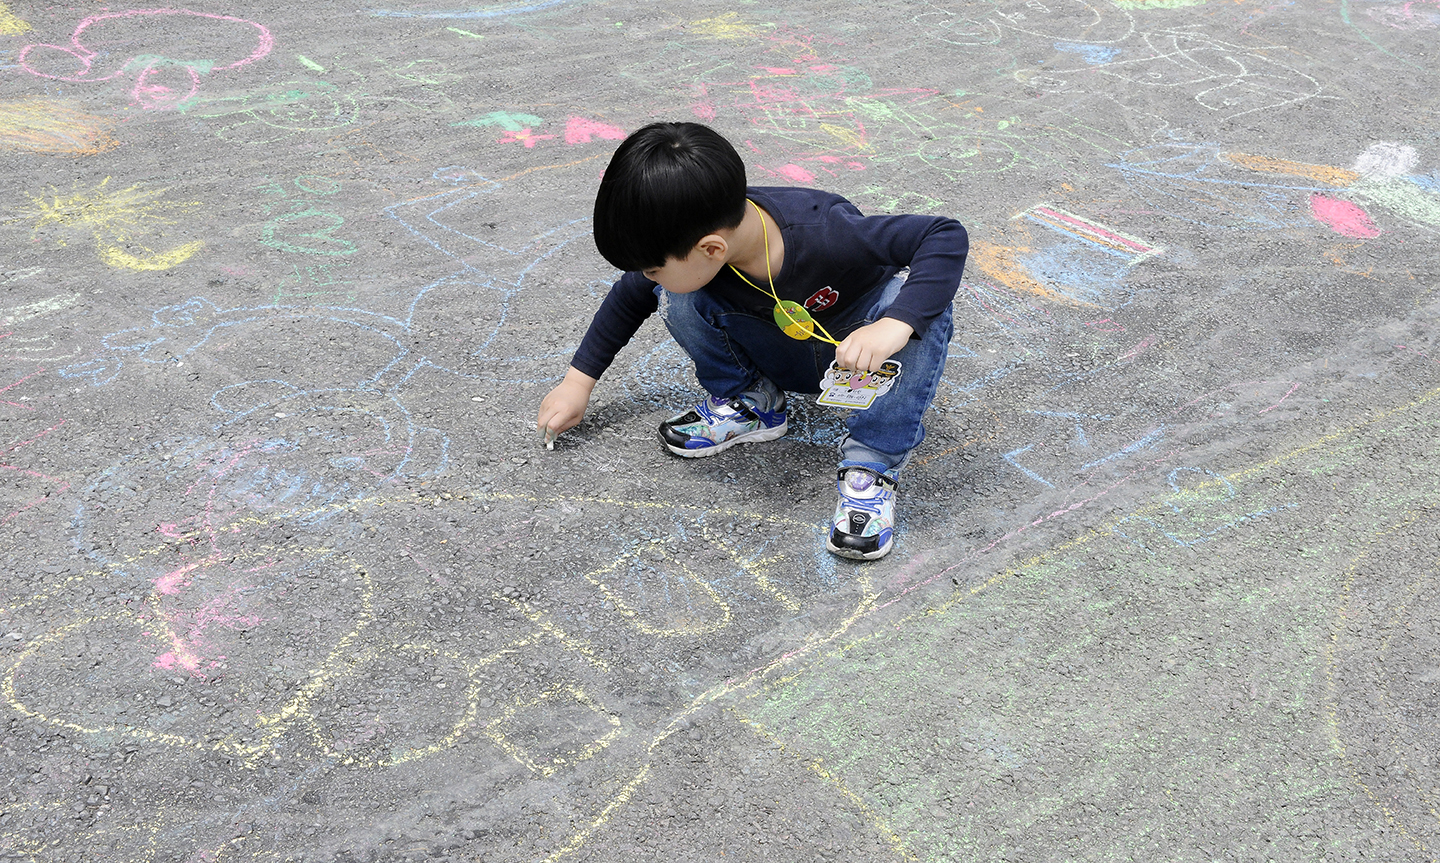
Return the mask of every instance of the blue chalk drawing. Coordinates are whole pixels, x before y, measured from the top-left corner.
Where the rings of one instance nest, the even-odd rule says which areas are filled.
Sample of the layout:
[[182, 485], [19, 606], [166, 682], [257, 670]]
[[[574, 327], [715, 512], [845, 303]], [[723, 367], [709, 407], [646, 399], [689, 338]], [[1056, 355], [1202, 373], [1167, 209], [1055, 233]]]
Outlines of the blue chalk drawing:
[[1059, 51], [1078, 54], [1089, 64], [1096, 65], [1108, 62], [1121, 52], [1120, 49], [1099, 45], [1062, 42], [1056, 42], [1053, 47]]
[[1002, 457], [1005, 461], [1030, 478], [1050, 488], [1055, 488], [1053, 484], [1035, 472], [1018, 463], [1015, 457], [1023, 454], [1032, 449], [1034, 445], [1032, 444], [1019, 448], [1015, 449], [1003, 454]]
[[1139, 197], [1162, 214], [1201, 226], [1223, 230], [1258, 231], [1310, 226], [1314, 221], [1307, 208], [1295, 205], [1301, 193], [1334, 193], [1334, 187], [1296, 183], [1254, 182], [1255, 173], [1235, 168], [1219, 158], [1223, 149], [1215, 145], [1194, 143], [1159, 144], [1122, 153], [1119, 162], [1109, 163]]

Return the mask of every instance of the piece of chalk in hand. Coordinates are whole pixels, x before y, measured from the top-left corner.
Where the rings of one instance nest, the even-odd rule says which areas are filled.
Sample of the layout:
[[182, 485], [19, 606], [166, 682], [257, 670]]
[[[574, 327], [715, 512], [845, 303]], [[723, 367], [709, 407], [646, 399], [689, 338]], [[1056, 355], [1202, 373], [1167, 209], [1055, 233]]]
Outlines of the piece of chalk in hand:
[[553, 451], [554, 447], [554, 443], [558, 433], [550, 427], [546, 427], [543, 432], [543, 440], [546, 450]]

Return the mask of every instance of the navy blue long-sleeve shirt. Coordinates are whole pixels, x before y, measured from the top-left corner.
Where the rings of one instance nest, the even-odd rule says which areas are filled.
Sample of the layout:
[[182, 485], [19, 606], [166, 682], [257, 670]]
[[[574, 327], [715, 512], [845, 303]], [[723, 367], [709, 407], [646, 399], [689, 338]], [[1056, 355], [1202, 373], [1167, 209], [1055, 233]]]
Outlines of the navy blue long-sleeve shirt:
[[[945, 217], [913, 215], [863, 216], [856, 206], [840, 196], [818, 190], [784, 187], [749, 187], [746, 194], [775, 220], [784, 238], [784, 260], [774, 280], [777, 297], [802, 303], [822, 325], [907, 265], [911, 269], [907, 280], [885, 316], [905, 322], [920, 335], [953, 302], [968, 251], [968, 233], [958, 221]], [[599, 378], [658, 305], [654, 282], [637, 272], [627, 272], [615, 283], [597, 311], [570, 365], [593, 378]], [[737, 307], [753, 310], [758, 316], [769, 319], [775, 302], [766, 294], [744, 283], [726, 266], [704, 288]], [[768, 289], [763, 276], [754, 283]]]

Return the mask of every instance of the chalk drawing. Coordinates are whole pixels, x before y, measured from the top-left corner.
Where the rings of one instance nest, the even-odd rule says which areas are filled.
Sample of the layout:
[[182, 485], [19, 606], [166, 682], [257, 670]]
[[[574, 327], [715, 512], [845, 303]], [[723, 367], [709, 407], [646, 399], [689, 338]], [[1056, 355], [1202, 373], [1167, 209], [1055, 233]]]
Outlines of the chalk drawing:
[[1264, 156], [1259, 156], [1233, 152], [1218, 154], [1223, 160], [1255, 171], [1300, 177], [1319, 183], [1323, 183], [1340, 188], [1351, 186], [1360, 176], [1359, 172], [1330, 166], [1304, 163]]
[[224, 140], [246, 144], [266, 144], [297, 136], [356, 128], [363, 118], [382, 115], [393, 120], [411, 111], [427, 115], [452, 113], [456, 106], [440, 87], [460, 79], [440, 62], [426, 58], [391, 59], [360, 53], [345, 52], [325, 57], [323, 65], [306, 56], [299, 65], [316, 75], [262, 84], [245, 90], [228, 89], [222, 93], [202, 93], [179, 108], [187, 115], [216, 121], [215, 134]]
[[120, 143], [109, 133], [114, 124], [107, 119], [69, 107], [62, 103], [40, 97], [0, 103], [0, 152], [5, 150], [68, 155], [93, 155], [118, 147]]
[[500, 111], [495, 111], [476, 118], [451, 124], [453, 126], [495, 127], [508, 132], [518, 132], [528, 127], [538, 125], [545, 121], [540, 117], [523, 113]]
[[[32, 421], [21, 424], [13, 419], [15, 411], [31, 414], [36, 420], [34, 407], [19, 401], [11, 391], [46, 370], [42, 368], [0, 387], [0, 410], [8, 414], [6, 425], [12, 433], [18, 431], [20, 435], [0, 446], [0, 474], [6, 481], [0, 492], [0, 525], [5, 525], [21, 514], [68, 490], [70, 482], [23, 462], [28, 452], [21, 452], [59, 430], [66, 423], [42, 421], [39, 426]], [[0, 346], [10, 338], [7, 334], [0, 337]]]
[[456, 127], [496, 128], [502, 131], [497, 143], [521, 143], [528, 150], [545, 141], [563, 141], [566, 145], [573, 146], [600, 141], [620, 141], [627, 135], [624, 130], [597, 120], [579, 116], [572, 116], [567, 120], [563, 133], [559, 134], [540, 133], [534, 129], [547, 121], [535, 115], [514, 112], [496, 111], [470, 120], [452, 123]]
[[1121, 49], [1105, 46], [1089, 44], [1080, 44], [1065, 42], [1056, 42], [1054, 48], [1059, 51], [1078, 54], [1089, 64], [1096, 65], [1108, 62], [1121, 52]]
[[438, 253], [455, 270], [421, 288], [408, 312], [409, 319], [422, 326], [443, 327], [455, 304], [477, 311], [471, 330], [472, 342], [435, 345], [423, 364], [466, 376], [480, 374], [494, 382], [546, 379], [559, 373], [545, 361], [570, 356], [573, 345], [539, 353], [524, 332], [555, 318], [555, 308], [547, 294], [532, 290], [532, 275], [547, 272], [590, 281], [594, 270], [580, 259], [588, 250], [575, 241], [588, 237], [588, 218], [579, 218], [556, 225], [502, 212], [500, 198], [496, 194], [504, 185], [452, 167], [438, 170], [437, 176], [464, 178], [464, 186], [387, 207], [385, 213]]
[[1409, 2], [1393, 3], [1367, 4], [1364, 11], [1371, 19], [1397, 30], [1431, 30], [1440, 29], [1440, 0], [1409, 0]]
[[1367, 550], [1347, 566], [1326, 647], [1327, 720], [1334, 748], [1343, 758], [1353, 781], [1393, 827], [1426, 856], [1434, 854], [1425, 841], [1434, 834], [1440, 800], [1431, 781], [1431, 757], [1437, 741], [1433, 722], [1417, 721], [1429, 714], [1427, 703], [1440, 679], [1436, 658], [1436, 613], [1440, 578], [1433, 549], [1436, 527], [1432, 509], [1412, 511], [1367, 538]]
[[1180, 8], [1190, 6], [1204, 5], [1210, 0], [1112, 0], [1116, 6], [1122, 9], [1159, 9]]
[[[847, 637], [801, 661], [803, 666], [748, 692], [746, 712], [805, 758], [818, 763], [861, 796], [877, 817], [926, 859], [986, 858], [1001, 853], [997, 842], [964, 805], [956, 805], [955, 776], [976, 782], [958, 800], [976, 799], [976, 806], [1009, 806], [1018, 794], [1032, 802], [1009, 817], [1027, 824], [1027, 836], [1045, 829], [1059, 841], [1070, 826], [1057, 799], [1094, 802], [1097, 794], [1119, 805], [1134, 798], [1134, 785], [1098, 790], [1090, 770], [1078, 769], [1069, 785], [1046, 769], [1032, 792], [1018, 789], [1028, 761], [1043, 763], [1050, 745], [1030, 746], [1037, 729], [1031, 712], [1017, 709], [1014, 721], [995, 722], [1020, 703], [1030, 703], [1030, 693], [1011, 684], [1009, 656], [994, 660], [992, 680], [1008, 681], [973, 693], [975, 706], [955, 702], [953, 691], [929, 700], [925, 683], [955, 661], [954, 654], [935, 650], [936, 637], [973, 624], [981, 640], [1007, 608], [1021, 608], [1043, 596], [1055, 607], [1072, 609], [1087, 596], [1100, 607], [1115, 607], [1103, 562], [1129, 572], [1157, 565], [1135, 557], [1107, 522], [1054, 547], [875, 631]], [[1305, 612], [1283, 617], [1302, 597], [1327, 594], [1330, 574], [1310, 550], [1344, 541], [1351, 527], [1329, 528], [1314, 524], [1294, 503], [1306, 493], [1283, 479], [1314, 474], [1328, 486], [1334, 476], [1369, 459], [1379, 441], [1413, 440], [1416, 427], [1434, 427], [1436, 389], [1416, 400], [1252, 466], [1215, 477], [1176, 480], [1178, 491], [1144, 504], [1133, 514], [1181, 523], [1217, 524], [1238, 514], [1282, 507], [1271, 519], [1285, 518], [1286, 549], [1275, 549], [1271, 561], [1300, 552], [1322, 570], [1314, 580], [1257, 590], [1247, 584], [1208, 592], [1204, 613], [1214, 614], [1217, 602], [1260, 620], [1281, 620], [1299, 628], [1313, 625]], [[1386, 766], [1382, 782], [1373, 784], [1372, 798], [1401, 830], [1427, 823], [1425, 836], [1434, 832], [1424, 807], [1409, 805], [1429, 787], [1413, 780], [1426, 775], [1411, 759], [1433, 750], [1433, 728], [1393, 711], [1394, 752], [1377, 728], [1377, 689], [1366, 686], [1343, 706], [1339, 742], [1365, 750], [1355, 764]], [[1409, 573], [1412, 584], [1389, 590], [1389, 608], [1360, 609], [1361, 623], [1413, 634], [1407, 618], [1433, 615], [1434, 567], [1428, 563], [1423, 574], [1407, 566], [1380, 568]], [[886, 673], [894, 686], [912, 684], [925, 722], [911, 722], [904, 712], [876, 711], [866, 702], [833, 698], [838, 685], [862, 665], [867, 673]], [[1426, 693], [1415, 672], [1423, 654], [1383, 668], [1346, 643], [1368, 635], [1343, 606], [1334, 618], [1341, 666], [1374, 680], [1381, 668], [1396, 685], [1409, 676], [1409, 694]], [[1031, 625], [1005, 628], [993, 645], [1013, 645], [1016, 654], [1053, 657], [1067, 652], [1049, 636], [1047, 623], [1027, 615]], [[1069, 669], [1042, 688], [1048, 693], [1060, 688], [1077, 696], [1068, 702], [1094, 712], [1085, 673], [1112, 673], [1126, 660], [1113, 651], [1096, 658], [1085, 669]], [[1127, 740], [1154, 724], [1149, 708], [1129, 714], [1116, 704], [1105, 708], [1096, 732]], [[1234, 542], [1264, 555], [1277, 525], [1250, 531], [1253, 521], [1234, 524]], [[1396, 561], [1428, 559], [1421, 549], [1434, 547], [1433, 529], [1407, 549], [1394, 542]], [[1172, 551], [1159, 562], [1167, 576], [1192, 566], [1178, 545], [1166, 541]], [[1233, 765], [1222, 760], [1204, 772], [1217, 789], [1234, 785]], [[1314, 681], [1315, 664], [1300, 661], [1288, 680], [1297, 692]], [[1075, 725], [1063, 722], [1039, 733], [1048, 741], [1073, 740]], [[1173, 775], [1191, 780], [1201, 776], [1188, 756], [1172, 761]], [[1344, 504], [1366, 507], [1373, 485], [1360, 482]], [[907, 764], [894, 757], [893, 737], [907, 728], [918, 730], [906, 738]], [[1136, 772], [1154, 761], [1153, 749], [1146, 745], [1131, 752]], [[1243, 662], [1243, 645], [1201, 655]], [[1084, 593], [1058, 597], [1075, 578], [1088, 584]], [[1251, 786], [1254, 797], [1274, 795], [1274, 782]], [[1137, 670], [1153, 659], [1149, 648], [1129, 660]], [[1282, 735], [1290, 718], [1277, 715], [1267, 729]], [[1292, 761], [1281, 747], [1273, 755], [1279, 769]], [[1155, 698], [1174, 698], [1174, 687], [1156, 688]], [[1428, 488], [1419, 494], [1431, 512], [1434, 493]], [[979, 646], [970, 661], [982, 663], [988, 646]], [[1202, 727], [1188, 731], [1180, 740], [1211, 733]], [[1116, 849], [1123, 855], [1143, 854], [1137, 845]], [[1313, 789], [1307, 786], [1289, 800], [1309, 799]], [[903, 796], [892, 793], [892, 780], [910, 789]], [[955, 563], [949, 573], [976, 565], [968, 560]], [[1350, 800], [1343, 792], [1332, 797], [1342, 809]], [[1398, 609], [1401, 597], [1414, 597], [1412, 605]], [[951, 772], [934, 765], [963, 762]], [[881, 747], [867, 742], [873, 735], [887, 742]], [[1096, 631], [1085, 626], [1083, 638], [1094, 639]], [[1281, 658], [1273, 670], [1296, 664]], [[933, 768], [942, 773], [931, 782], [925, 778]], [[1128, 634], [1118, 631], [1118, 642], [1127, 642]], [[1237, 806], [1250, 812], [1248, 800]]]
[[372, 10], [370, 14], [378, 17], [450, 20], [474, 20], [495, 19], [565, 6], [577, 0], [517, 0], [517, 2], [491, 4], [465, 9], [435, 10], [412, 10], [382, 9]]
[[[1024, 127], [1019, 110], [1008, 112], [1010, 97], [970, 94], [957, 98], [924, 88], [879, 89], [864, 70], [838, 53], [831, 40], [797, 28], [725, 16], [723, 22], [708, 18], [685, 27], [683, 41], [663, 48], [628, 68], [625, 75], [638, 83], [673, 74], [674, 65], [702, 69], [692, 86], [691, 113], [705, 122], [719, 122], [733, 114], [750, 124], [754, 134], [742, 138], [755, 169], [782, 182], [808, 184], [826, 175], [839, 178], [897, 161], [913, 166], [917, 161], [949, 178], [1003, 172], [1024, 164], [1065, 171], [1073, 159], [1084, 161], [1122, 148], [1122, 143], [1099, 131], [1079, 117], [1053, 117], [1040, 135]], [[724, 52], [724, 44], [738, 39], [755, 40], [768, 54], [748, 68], [738, 68]], [[708, 68], [694, 61], [697, 52], [714, 59]], [[1008, 111], [1004, 115], [986, 114], [990, 109]]]
[[[1440, 192], [1418, 174], [1419, 155], [1414, 147], [1388, 142], [1377, 142], [1357, 156], [1353, 169], [1306, 164], [1265, 157], [1234, 153], [1222, 154], [1225, 161], [1251, 170], [1300, 177], [1341, 189], [1343, 195], [1385, 210], [1413, 225], [1431, 229], [1440, 228]], [[1310, 196], [1311, 211], [1315, 218], [1344, 236], [1368, 240], [1381, 232], [1367, 211], [1352, 201], [1345, 201], [1317, 191]]]
[[0, 3], [0, 35], [18, 35], [32, 29], [29, 23], [15, 15], [10, 9], [8, 3]]
[[1114, 76], [1130, 86], [1119, 90], [1118, 99], [1131, 92], [1147, 101], [1146, 89], [1159, 88], [1189, 95], [1196, 104], [1220, 117], [1230, 118], [1301, 102], [1317, 96], [1322, 90], [1319, 81], [1295, 68], [1280, 63], [1247, 48], [1191, 33], [1139, 33], [1135, 41], [1123, 43], [1120, 57], [1081, 68], [1060, 68], [1027, 69], [1014, 73], [1017, 80], [1047, 92], [1070, 92], [1082, 87], [1088, 75]]
[[353, 254], [357, 248], [353, 241], [335, 236], [335, 232], [345, 223], [340, 215], [309, 206], [301, 206], [297, 209], [273, 219], [262, 228], [259, 242], [278, 250], [291, 253], [335, 257]]
[[200, 97], [181, 107], [186, 113], [204, 119], [219, 119], [225, 122], [215, 130], [217, 136], [228, 141], [257, 144], [271, 143], [304, 133], [329, 131], [353, 125], [358, 119], [359, 99], [354, 92], [347, 92], [329, 81], [291, 80], [261, 91], [220, 97]]
[[[1135, 265], [1164, 252], [1162, 248], [1106, 225], [1049, 204], [1038, 204], [1018, 215], [1000, 235], [1005, 245], [982, 239], [972, 241], [970, 263], [991, 280], [1015, 291], [1060, 304], [1117, 309], [1128, 303], [1127, 274]], [[1013, 224], [1020, 219], [1048, 230], [1038, 238], [1022, 224]]]
[[519, 130], [503, 132], [498, 143], [521, 143], [527, 149], [532, 149], [539, 141], [553, 139], [557, 136], [546, 134], [534, 134], [528, 126]]
[[1122, 1], [1097, 6], [1081, 0], [1059, 0], [1049, 4], [1016, 0], [989, 0], [957, 7], [930, 2], [920, 4], [925, 10], [913, 18], [917, 31], [932, 39], [948, 44], [966, 46], [995, 45], [1019, 33], [1065, 44], [1114, 44], [1134, 34], [1135, 24]]
[[[458, 168], [435, 171], [442, 183], [466, 185], [387, 208], [387, 213], [438, 254], [416, 266], [417, 284], [362, 296], [376, 308], [279, 304], [220, 308], [199, 296], [159, 310], [148, 325], [112, 333], [103, 340], [104, 354], [65, 366], [60, 374], [98, 386], [112, 386], [132, 363], [166, 365], [227, 349], [222, 376], [211, 403], [226, 417], [220, 423], [262, 424], [272, 413], [286, 418], [332, 409], [340, 416], [357, 401], [375, 408], [385, 449], [397, 452], [398, 464], [380, 469], [376, 477], [424, 475], [444, 468], [448, 443], [444, 436], [414, 422], [404, 404], [406, 384], [418, 373], [455, 375], [490, 388], [511, 380], [554, 379], [574, 346], [536, 352], [529, 334], [536, 327], [553, 325], [557, 312], [548, 283], [537, 293], [526, 293], [532, 278], [572, 280], [597, 300], [592, 252], [574, 241], [588, 236], [588, 219], [553, 225], [500, 213], [494, 191], [503, 185]], [[268, 239], [296, 250], [346, 251], [347, 245], [323, 246], [282, 234], [281, 228], [292, 227], [318, 234], [334, 226], [334, 219], [309, 215], [337, 192], [333, 179], [304, 176], [292, 184], [261, 187], [282, 206], [304, 205], [276, 224]], [[355, 288], [333, 289], [345, 280], [339, 262], [292, 265], [277, 287], [278, 300], [335, 303], [357, 294]], [[294, 341], [300, 354], [315, 357], [314, 365], [286, 369], [272, 363], [275, 353], [248, 350], [246, 343], [281, 345]], [[437, 338], [439, 332], [453, 330], [456, 307], [472, 310], [465, 338]], [[564, 309], [567, 319], [585, 314], [584, 308]]]
[[[589, 759], [608, 746], [623, 732], [621, 720], [606, 710], [578, 687], [572, 685], [554, 688], [529, 698], [522, 696], [494, 717], [482, 731], [514, 759], [539, 776], [548, 777], [575, 763]], [[569, 726], [570, 731], [557, 736], [545, 726], [546, 721], [553, 722], [556, 714], [577, 714], [561, 727]], [[598, 735], [589, 740], [583, 739], [592, 734]], [[523, 726], [536, 725], [533, 730]], [[537, 715], [528, 722], [532, 713]]]
[[[73, 194], [63, 197], [54, 188], [48, 200], [43, 196], [29, 195], [33, 206], [20, 214], [35, 221], [32, 235], [51, 225], [67, 230], [89, 234], [93, 239], [101, 260], [112, 267], [142, 271], [162, 270], [175, 267], [189, 259], [204, 246], [204, 241], [190, 241], [167, 251], [156, 251], [135, 242], [138, 238], [161, 234], [161, 228], [176, 224], [179, 216], [200, 206], [199, 202], [172, 202], [161, 199], [167, 188], [147, 189], [140, 183], [118, 191], [107, 190], [111, 178], [107, 178], [89, 190], [72, 189]], [[140, 254], [130, 253], [122, 244], [136, 248]], [[63, 233], [57, 240], [65, 246]]]
[[1431, 229], [1440, 228], [1440, 192], [1414, 175], [1420, 158], [1414, 147], [1387, 142], [1377, 142], [1369, 147], [1357, 157], [1354, 168], [1361, 178], [1350, 188], [1354, 195], [1369, 204], [1386, 208], [1394, 215], [1412, 223]]
[[[95, 14], [78, 22], [68, 45], [34, 44], [24, 46], [19, 55], [20, 67], [31, 74], [49, 79], [85, 83], [135, 77], [129, 92], [132, 102], [148, 110], [179, 108], [198, 94], [202, 76], [238, 68], [264, 58], [273, 47], [273, 35], [262, 25], [236, 17], [174, 9], [136, 9]], [[229, 62], [211, 57], [185, 59], [189, 44], [211, 42], [217, 39], [235, 46]], [[150, 48], [125, 56], [115, 52], [94, 50], [86, 44], [88, 39], [100, 44], [130, 44]], [[176, 31], [176, 27], [188, 24], [208, 32], [208, 38], [194, 39]]]
[[1328, 226], [1335, 232], [1344, 236], [1361, 239], [1369, 239], [1379, 236], [1380, 232], [1366, 211], [1354, 203], [1315, 193], [1310, 196], [1311, 211], [1316, 220]]
[[[1295, 205], [1311, 194], [1332, 194], [1336, 188], [1333, 183], [1346, 183], [1347, 173], [1331, 168], [1223, 152], [1219, 147], [1196, 143], [1157, 144], [1121, 154], [1120, 160], [1108, 166], [1117, 169], [1131, 190], [1153, 210], [1184, 221], [1219, 230], [1253, 231], [1303, 227], [1314, 224], [1309, 212]], [[1305, 183], [1255, 181], [1252, 172], [1297, 176], [1312, 181]]]
[[572, 116], [567, 120], [564, 136], [565, 143], [572, 145], [590, 143], [596, 139], [600, 140], [617, 141], [626, 137], [626, 133], [623, 129], [601, 122], [581, 117]]

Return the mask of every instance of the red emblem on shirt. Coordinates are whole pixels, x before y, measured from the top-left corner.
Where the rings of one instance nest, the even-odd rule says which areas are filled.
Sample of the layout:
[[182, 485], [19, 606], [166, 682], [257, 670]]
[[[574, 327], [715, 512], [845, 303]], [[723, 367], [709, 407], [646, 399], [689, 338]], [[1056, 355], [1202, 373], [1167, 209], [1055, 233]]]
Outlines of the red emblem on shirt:
[[838, 300], [840, 295], [832, 288], [828, 286], [819, 290], [804, 301], [803, 305], [812, 312], [823, 310], [835, 304]]

